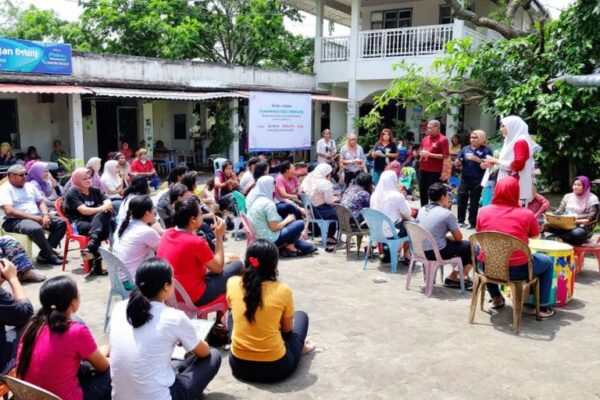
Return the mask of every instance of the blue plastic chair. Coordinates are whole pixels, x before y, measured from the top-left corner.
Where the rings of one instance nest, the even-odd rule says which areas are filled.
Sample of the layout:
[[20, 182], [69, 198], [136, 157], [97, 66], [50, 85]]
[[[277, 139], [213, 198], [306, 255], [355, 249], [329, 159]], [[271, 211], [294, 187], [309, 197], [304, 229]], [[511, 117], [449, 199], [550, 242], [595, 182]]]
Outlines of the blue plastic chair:
[[110, 279], [110, 283], [111, 285], [105, 314], [104, 327], [104, 332], [106, 332], [111, 315], [110, 316], [112, 300], [116, 296], [120, 296], [123, 301], [128, 298], [131, 292], [125, 288], [119, 276], [119, 272], [122, 272], [125, 276], [127, 280], [133, 284], [135, 282], [131, 276], [131, 275], [120, 259], [113, 253], [103, 248], [99, 248], [98, 250], [102, 258], [106, 263]]
[[327, 247], [327, 235], [328, 229], [330, 224], [333, 223], [337, 225], [337, 221], [333, 220], [317, 219], [315, 216], [314, 209], [307, 195], [301, 194], [299, 196], [307, 213], [307, 221], [311, 224], [311, 228], [312, 240], [314, 241], [315, 236], [314, 231], [315, 231], [314, 226], [315, 222], [319, 226], [321, 234], [321, 240], [323, 248]]
[[[396, 229], [392, 220], [384, 214], [376, 210], [368, 208], [364, 208], [361, 212], [369, 228], [369, 247], [376, 243], [386, 244], [389, 248], [391, 261], [391, 272], [396, 274], [398, 259], [397, 255], [399, 246], [409, 240], [408, 236], [404, 237], [399, 237]], [[386, 224], [394, 235], [391, 237], [387, 237], [383, 229]], [[365, 255], [364, 269], [366, 269], [369, 255], [367, 251]]]

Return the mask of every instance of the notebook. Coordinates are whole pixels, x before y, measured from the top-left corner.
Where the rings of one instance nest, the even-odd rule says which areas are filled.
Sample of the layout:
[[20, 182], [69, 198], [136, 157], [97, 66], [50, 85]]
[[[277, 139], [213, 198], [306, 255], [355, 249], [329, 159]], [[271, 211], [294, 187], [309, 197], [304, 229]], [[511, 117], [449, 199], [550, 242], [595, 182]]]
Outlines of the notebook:
[[[210, 332], [215, 322], [214, 320], [196, 319], [189, 320], [194, 327], [197, 336], [199, 340], [205, 340]], [[171, 359], [176, 360], [184, 360], [187, 352], [181, 345], [177, 345], [174, 349], [172, 354]]]

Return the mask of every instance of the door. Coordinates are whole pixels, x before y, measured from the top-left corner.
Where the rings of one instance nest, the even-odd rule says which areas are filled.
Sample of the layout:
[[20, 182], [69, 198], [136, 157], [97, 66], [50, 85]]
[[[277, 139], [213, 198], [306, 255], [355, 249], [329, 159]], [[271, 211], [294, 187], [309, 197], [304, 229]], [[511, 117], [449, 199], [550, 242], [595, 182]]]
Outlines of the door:
[[117, 107], [118, 118], [119, 148], [122, 141], [127, 141], [131, 148], [137, 149], [138, 143], [138, 111], [136, 107]]
[[101, 101], [97, 100], [96, 103], [97, 139], [98, 143], [98, 156], [103, 159], [106, 159], [109, 153], [116, 151], [120, 148], [120, 144], [118, 141], [117, 114], [117, 107], [121, 104], [117, 101]]

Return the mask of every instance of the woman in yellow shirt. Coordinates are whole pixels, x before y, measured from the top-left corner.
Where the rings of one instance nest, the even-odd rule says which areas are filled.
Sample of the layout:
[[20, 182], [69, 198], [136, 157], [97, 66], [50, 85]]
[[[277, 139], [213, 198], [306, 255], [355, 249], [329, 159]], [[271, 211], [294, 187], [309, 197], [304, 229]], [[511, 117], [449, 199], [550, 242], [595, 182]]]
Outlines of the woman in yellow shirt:
[[278, 249], [272, 242], [262, 239], [258, 239], [248, 247], [246, 254], [246, 269], [242, 277], [232, 277], [227, 282], [227, 297], [233, 321], [231, 353], [229, 360], [233, 375], [240, 380], [266, 383], [277, 382], [287, 378], [297, 368], [301, 355], [311, 352], [315, 347], [305, 341], [308, 328], [308, 315], [300, 310], [295, 312], [291, 290], [287, 285], [277, 280]]

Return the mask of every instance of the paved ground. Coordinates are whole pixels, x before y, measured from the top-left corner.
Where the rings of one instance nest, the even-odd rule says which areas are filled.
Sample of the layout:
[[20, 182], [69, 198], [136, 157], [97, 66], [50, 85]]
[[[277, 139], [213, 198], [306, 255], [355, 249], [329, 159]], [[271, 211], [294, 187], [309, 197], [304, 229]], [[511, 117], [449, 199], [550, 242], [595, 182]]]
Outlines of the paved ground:
[[[575, 298], [551, 320], [537, 322], [533, 316], [523, 315], [522, 332], [518, 337], [512, 331], [512, 309], [510, 305], [496, 312], [477, 312], [475, 325], [467, 324], [470, 294], [462, 295], [458, 291], [437, 286], [429, 299], [424, 296], [420, 269], [406, 291], [406, 267], [400, 267], [398, 274], [390, 274], [388, 266], [371, 261], [365, 271], [353, 252], [348, 258], [342, 249], [336, 256], [321, 251], [314, 257], [281, 261], [280, 279], [292, 286], [296, 307], [309, 313], [310, 318], [309, 337], [320, 349], [303, 359], [297, 372], [285, 382], [275, 385], [257, 385], [240, 382], [233, 378], [224, 352], [220, 371], [205, 393], [207, 399], [377, 399], [405, 398], [444, 399], [514, 398], [533, 399], [569, 398], [584, 399], [600, 397], [600, 342], [597, 337], [600, 326], [600, 277], [595, 260], [587, 259], [582, 273], [577, 277]], [[109, 285], [108, 276], [86, 279], [80, 266], [78, 250], [70, 253], [67, 273], [75, 278], [81, 291], [82, 302], [79, 314], [90, 326], [99, 344], [108, 342], [102, 328]], [[227, 251], [243, 254], [246, 242], [230, 240], [225, 243]], [[37, 306], [38, 285], [27, 285], [26, 290]], [[50, 276], [61, 274], [59, 268], [44, 271]], [[375, 277], [384, 277], [388, 282], [374, 283]]]

